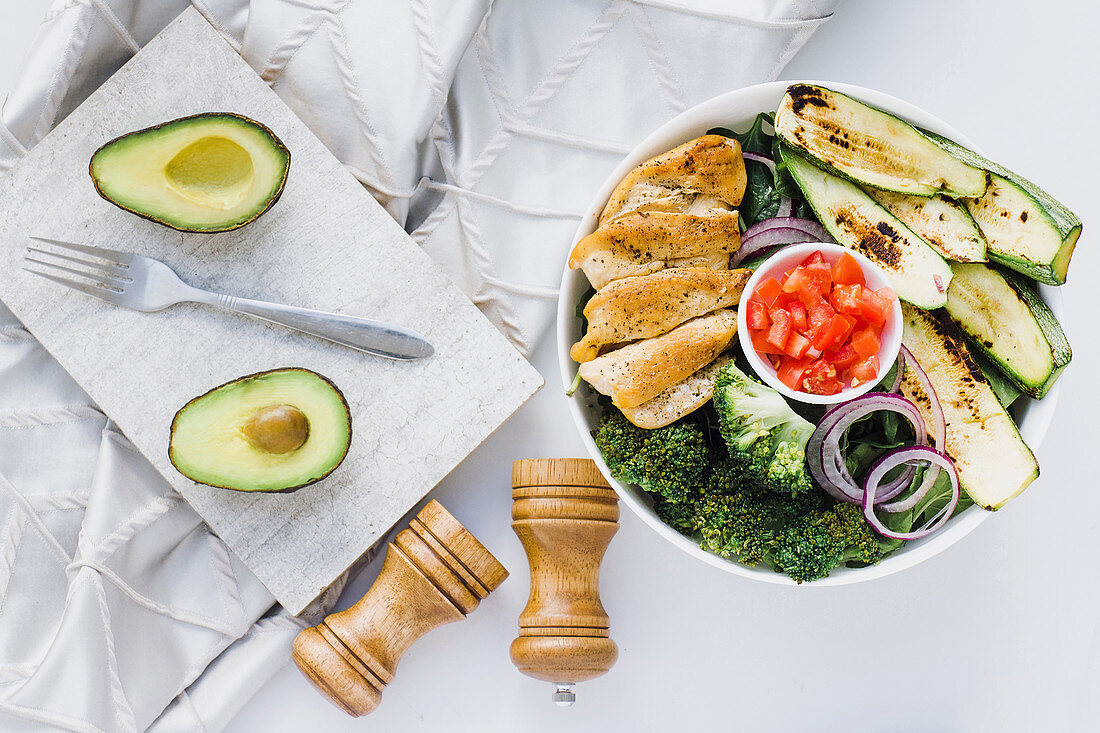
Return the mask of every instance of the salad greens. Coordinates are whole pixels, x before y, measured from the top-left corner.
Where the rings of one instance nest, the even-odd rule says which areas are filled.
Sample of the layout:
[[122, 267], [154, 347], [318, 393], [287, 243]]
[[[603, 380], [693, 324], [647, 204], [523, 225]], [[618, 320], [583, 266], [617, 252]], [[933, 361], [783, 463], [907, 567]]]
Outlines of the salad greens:
[[747, 181], [745, 195], [738, 209], [745, 229], [758, 222], [778, 215], [782, 197], [790, 198], [793, 205], [791, 216], [803, 218], [813, 218], [812, 212], [778, 154], [778, 143], [774, 134], [773, 115], [760, 112], [747, 132], [738, 133], [728, 128], [720, 127], [709, 130], [707, 134], [717, 134], [738, 140], [744, 153], [752, 153], [769, 157], [775, 162], [774, 174], [766, 163], [750, 159], [745, 160]]
[[[716, 390], [733, 391], [733, 399], [722, 396], [665, 428], [648, 430], [634, 426], [610, 402], [603, 399], [604, 415], [592, 435], [614, 477], [638, 485], [652, 496], [656, 514], [674, 529], [695, 539], [707, 551], [751, 565], [767, 565], [799, 582], [816, 580], [839, 566], [858, 567], [876, 563], [905, 543], [876, 534], [863, 518], [859, 505], [837, 501], [807, 479], [805, 470], [790, 472], [790, 449], [805, 445], [804, 422], [780, 394], [729, 364], [716, 379]], [[877, 460], [891, 450], [913, 444], [912, 430], [896, 413], [882, 411], [856, 421], [843, 440], [850, 473], [860, 482]], [[951, 488], [943, 472], [933, 487], [911, 510], [886, 515], [885, 521], [892, 531], [907, 532], [935, 517], [951, 497]], [[895, 378], [892, 369], [878, 389], [885, 391]], [[923, 480], [924, 470], [918, 470], [911, 483], [913, 489]], [[825, 410], [809, 406], [814, 422]], [[971, 506], [965, 496], [953, 513]], [[757, 438], [746, 443], [746, 435]]]
[[[840, 565], [859, 566], [875, 563], [902, 543], [878, 536], [864, 520], [858, 505], [836, 501], [810, 482], [802, 462], [791, 472], [790, 452], [801, 450], [812, 426], [794, 413], [780, 394], [741, 372], [733, 363], [723, 369], [716, 381], [719, 389], [733, 392], [732, 398], [720, 398], [665, 428], [647, 430], [634, 426], [609, 403], [593, 436], [613, 476], [649, 491], [658, 517], [683, 534], [694, 537], [707, 551], [751, 565], [766, 564], [800, 582], [816, 580]], [[865, 425], [860, 435], [869, 442], [882, 441], [877, 426]], [[909, 521], [916, 522], [927, 510], [915, 509]], [[745, 445], [746, 436], [757, 437]]]

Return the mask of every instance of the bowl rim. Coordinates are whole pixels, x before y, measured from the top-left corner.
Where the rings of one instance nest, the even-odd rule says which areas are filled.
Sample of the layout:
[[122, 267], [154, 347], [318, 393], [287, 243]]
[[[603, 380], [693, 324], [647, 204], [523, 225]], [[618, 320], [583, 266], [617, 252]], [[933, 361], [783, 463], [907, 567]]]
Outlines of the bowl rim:
[[[651, 132], [627, 154], [599, 188], [587, 212], [582, 216], [570, 247], [596, 228], [598, 217], [616, 184], [635, 166], [715, 126], [744, 125], [729, 118], [747, 114], [750, 119], [758, 113], [776, 105], [789, 84], [823, 85], [955, 140], [980, 153], [969, 138], [937, 116], [892, 95], [857, 85], [834, 81], [790, 79], [752, 85], [718, 95], [689, 108]], [[855, 584], [885, 577], [915, 566], [949, 548], [991, 517], [992, 512], [971, 506], [930, 537], [912, 541], [877, 564], [860, 568], [836, 568], [829, 576], [800, 585], [787, 576], [765, 567], [751, 567], [703, 550], [697, 543], [660, 521], [640, 490], [612, 477], [589, 431], [588, 408], [583, 404], [588, 388], [583, 386], [567, 399], [569, 412], [590, 457], [623, 502], [662, 539], [690, 555], [728, 573], [764, 583], [788, 586], [830, 587]], [[563, 386], [572, 383], [576, 365], [569, 357], [569, 348], [574, 342], [577, 319], [574, 310], [577, 296], [589, 286], [583, 273], [569, 268], [565, 250], [556, 319], [559, 368]], [[1017, 425], [1031, 451], [1037, 452], [1050, 425], [1062, 388], [1059, 380], [1043, 400], [1029, 403]], [[1057, 319], [1064, 320], [1063, 298], [1057, 288], [1040, 284], [1040, 292]]]
[[752, 343], [744, 307], [761, 281], [768, 276], [773, 276], [780, 260], [788, 261], [783, 266], [784, 270], [816, 251], [828, 252], [838, 256], [845, 253], [851, 255], [861, 267], [869, 284], [872, 279], [880, 287], [889, 287], [889, 282], [884, 271], [863, 255], [836, 243], [810, 242], [785, 246], [772, 254], [758, 267], [746, 284], [739, 302], [737, 315], [738, 340], [748, 362], [758, 377], [786, 398], [810, 404], [823, 405], [834, 405], [866, 394], [883, 379], [897, 359], [901, 347], [902, 315], [899, 299], [895, 296], [891, 309], [889, 321], [881, 331], [889, 337], [881, 342], [878, 354], [880, 364], [874, 380], [844, 389], [834, 395], [819, 395], [793, 390], [779, 380], [775, 368], [757, 352]]

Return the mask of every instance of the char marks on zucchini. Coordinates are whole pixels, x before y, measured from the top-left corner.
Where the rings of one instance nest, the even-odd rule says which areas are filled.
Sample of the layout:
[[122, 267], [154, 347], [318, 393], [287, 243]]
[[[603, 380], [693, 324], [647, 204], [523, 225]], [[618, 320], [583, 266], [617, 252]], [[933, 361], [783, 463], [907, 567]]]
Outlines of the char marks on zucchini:
[[[925, 311], [903, 304], [903, 342], [925, 372], [940, 401], [946, 425], [946, 434], [940, 445], [957, 466], [961, 486], [978, 506], [996, 510], [1024, 490], [1040, 473], [1034, 455], [1022, 439], [1013, 420], [997, 398], [993, 388], [970, 351], [965, 335], [943, 310]], [[922, 395], [919, 382], [907, 373], [903, 379], [901, 393], [915, 402], [928, 423], [928, 399]]]
[[784, 147], [781, 156], [790, 173], [820, 221], [839, 244], [862, 253], [881, 267], [889, 279], [892, 288], [900, 298], [923, 308], [938, 308], [946, 303], [946, 290], [951, 278], [951, 269], [940, 255], [904, 224], [849, 180], [831, 174]]
[[793, 148], [820, 167], [865, 186], [928, 197], [939, 192], [954, 196], [980, 196], [985, 190], [984, 171], [955, 158], [913, 126], [901, 119], [832, 90], [814, 85], [798, 84], [789, 87], [776, 112], [775, 129], [781, 144]]

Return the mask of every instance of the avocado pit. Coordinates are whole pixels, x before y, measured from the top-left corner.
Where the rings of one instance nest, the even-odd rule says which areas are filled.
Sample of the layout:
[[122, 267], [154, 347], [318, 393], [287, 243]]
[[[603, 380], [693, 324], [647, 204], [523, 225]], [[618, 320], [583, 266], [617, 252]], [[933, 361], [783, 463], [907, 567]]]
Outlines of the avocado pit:
[[206, 113], [174, 120], [125, 134], [102, 145], [92, 156], [88, 171], [100, 196], [112, 204], [150, 220], [181, 231], [220, 232], [238, 228], [258, 218], [278, 200], [286, 183], [291, 153], [271, 130], [255, 121], [233, 113]]
[[238, 206], [249, 193], [255, 176], [253, 160], [248, 151], [235, 142], [222, 136], [213, 135], [200, 138], [180, 150], [165, 166], [165, 179], [168, 186], [185, 198], [201, 206], [225, 210]]
[[277, 404], [262, 408], [254, 413], [244, 426], [243, 433], [250, 444], [265, 452], [280, 455], [292, 452], [304, 445], [309, 435], [309, 422], [304, 413], [293, 405]]

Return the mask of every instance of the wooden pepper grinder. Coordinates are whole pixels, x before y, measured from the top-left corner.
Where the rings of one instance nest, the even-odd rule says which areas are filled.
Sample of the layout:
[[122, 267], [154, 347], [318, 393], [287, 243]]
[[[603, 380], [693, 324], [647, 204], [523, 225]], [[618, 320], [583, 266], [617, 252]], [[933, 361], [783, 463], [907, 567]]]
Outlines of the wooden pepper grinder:
[[297, 665], [316, 687], [344, 711], [354, 716], [369, 714], [378, 706], [385, 687], [391, 682], [399, 660], [412, 643], [428, 631], [446, 623], [462, 620], [509, 575], [493, 555], [438, 502], [432, 499], [388, 547], [383, 567], [376, 581], [360, 601], [348, 610], [330, 615], [319, 625], [303, 630], [294, 641], [293, 657]]
[[575, 702], [572, 684], [606, 674], [618, 657], [617, 645], [609, 638], [609, 618], [600, 600], [598, 585], [600, 565], [609, 542], [618, 529], [618, 498], [590, 459], [534, 459], [513, 462], [512, 527], [525, 548], [531, 571], [530, 599], [519, 617], [519, 634], [510, 647], [511, 660], [523, 674], [557, 684], [552, 700], [563, 707]]

